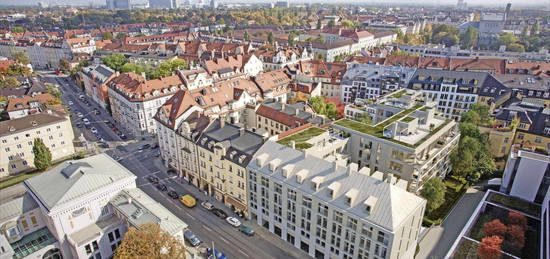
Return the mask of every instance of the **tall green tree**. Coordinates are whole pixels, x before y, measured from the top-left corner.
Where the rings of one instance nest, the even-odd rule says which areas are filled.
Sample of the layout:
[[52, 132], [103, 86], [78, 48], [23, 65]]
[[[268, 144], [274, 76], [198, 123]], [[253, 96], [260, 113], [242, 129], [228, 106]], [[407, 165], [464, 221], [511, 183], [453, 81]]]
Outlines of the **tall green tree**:
[[118, 34], [117, 32], [116, 39], [122, 39], [128, 37], [128, 34], [124, 32], [119, 32]]
[[145, 72], [145, 68], [139, 65], [132, 63], [126, 63], [120, 68], [120, 72], [124, 73], [127, 72], [132, 72], [137, 74], [141, 74], [141, 73]]
[[334, 20], [330, 20], [328, 24], [327, 25], [329, 29], [331, 29], [335, 27], [335, 23]]
[[243, 37], [245, 41], [250, 41], [250, 35], [246, 29], [243, 36]]
[[25, 65], [30, 64], [30, 60], [28, 56], [23, 52], [17, 52], [13, 54], [13, 58], [19, 62], [20, 63]]
[[103, 32], [102, 35], [102, 39], [105, 40], [113, 40], [113, 34], [110, 32]]
[[463, 49], [469, 49], [475, 46], [477, 41], [478, 35], [478, 30], [470, 26], [469, 26], [465, 32], [460, 35], [460, 44]]
[[323, 20], [319, 19], [317, 21], [316, 29], [320, 30], [321, 28], [322, 30], [322, 21]]
[[537, 35], [539, 33], [540, 29], [540, 22], [537, 20], [533, 26], [531, 28], [530, 35], [533, 36]]
[[109, 67], [117, 71], [121, 71], [122, 66], [128, 62], [127, 58], [122, 54], [112, 54], [110, 55], [105, 56], [102, 58], [102, 62]]
[[274, 37], [272, 32], [270, 31], [267, 38], [267, 40], [271, 45], [274, 41]]
[[40, 138], [35, 138], [37, 139], [34, 139], [33, 147], [34, 161], [34, 165], [38, 170], [42, 171], [46, 169], [51, 166], [52, 162], [52, 157], [51, 153], [49, 149]]
[[67, 58], [64, 57], [59, 60], [59, 64], [61, 69], [66, 71], [70, 70], [70, 64]]
[[427, 201], [426, 211], [430, 212], [440, 207], [444, 203], [445, 199], [445, 192], [446, 188], [445, 185], [439, 177], [433, 177], [425, 182], [422, 189], [420, 193], [422, 197], [424, 197]]

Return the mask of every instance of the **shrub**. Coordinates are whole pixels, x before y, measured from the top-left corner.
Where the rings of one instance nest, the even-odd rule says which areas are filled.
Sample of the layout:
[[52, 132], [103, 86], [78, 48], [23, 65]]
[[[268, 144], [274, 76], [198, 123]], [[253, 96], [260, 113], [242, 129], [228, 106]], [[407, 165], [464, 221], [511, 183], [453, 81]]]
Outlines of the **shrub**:
[[501, 245], [503, 241], [502, 237], [496, 236], [489, 236], [491, 237], [487, 237], [483, 238], [478, 249], [477, 248], [478, 256], [482, 259], [499, 259], [501, 256]]
[[511, 225], [507, 227], [506, 238], [506, 242], [509, 243], [512, 248], [519, 251], [520, 250], [524, 247], [525, 243], [525, 229], [518, 225]]
[[491, 236], [495, 236], [504, 237], [506, 233], [507, 228], [499, 219], [495, 219], [491, 221], [484, 224], [483, 231], [483, 235], [484, 237]]
[[506, 220], [508, 225], [516, 225], [520, 227], [524, 230], [528, 229], [527, 228], [527, 220], [526, 216], [520, 213], [514, 212], [509, 212]]

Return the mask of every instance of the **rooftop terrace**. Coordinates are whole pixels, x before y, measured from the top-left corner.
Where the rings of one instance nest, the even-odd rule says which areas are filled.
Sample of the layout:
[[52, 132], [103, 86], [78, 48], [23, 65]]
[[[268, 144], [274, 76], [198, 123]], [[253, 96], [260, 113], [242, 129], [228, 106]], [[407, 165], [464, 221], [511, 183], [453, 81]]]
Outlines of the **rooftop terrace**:
[[318, 136], [327, 131], [316, 127], [311, 127], [307, 129], [294, 134], [290, 135], [279, 140], [276, 142], [282, 145], [290, 146], [291, 141], [295, 141], [295, 148], [301, 150], [310, 148], [312, 145], [306, 142], [309, 140], [314, 137]]

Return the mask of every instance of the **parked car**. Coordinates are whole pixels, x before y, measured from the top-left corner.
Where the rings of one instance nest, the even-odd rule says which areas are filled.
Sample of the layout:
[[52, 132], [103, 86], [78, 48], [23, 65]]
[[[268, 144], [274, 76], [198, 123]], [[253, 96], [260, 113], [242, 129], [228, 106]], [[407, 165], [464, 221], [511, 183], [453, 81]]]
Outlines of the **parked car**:
[[155, 186], [158, 190], [163, 191], [163, 192], [167, 190], [167, 189], [166, 185], [159, 183], [160, 184], [156, 184]]
[[185, 206], [189, 208], [192, 208], [196, 206], [196, 200], [192, 195], [188, 194], [187, 195], [183, 195], [180, 199], [180, 202]]
[[68, 105], [71, 105], [71, 107], [74, 103], [72, 101], [68, 101]]
[[207, 210], [209, 210], [209, 211], [213, 209], [214, 209], [214, 207], [211, 203], [207, 201], [203, 201], [201, 204], [201, 206]]
[[148, 144], [145, 144], [141, 146], [137, 149], [140, 150], [144, 150], [150, 147], [152, 145]]
[[127, 138], [124, 134], [120, 134], [119, 136], [122, 140], [126, 140]]
[[104, 142], [100, 142], [99, 145], [99, 147], [104, 148], [109, 148], [110, 147], [108, 143]]
[[83, 126], [83, 124], [79, 123], [78, 124], [77, 122], [75, 126], [79, 128], [82, 128]]
[[76, 113], [79, 118], [81, 118], [85, 116], [80, 112], [78, 112]]
[[159, 144], [157, 143], [156, 143], [152, 145], [151, 148], [152, 149], [154, 149], [159, 148]]
[[84, 123], [84, 125], [90, 125], [91, 124], [89, 120], [86, 118], [82, 119], [82, 120]]
[[114, 157], [113, 155], [113, 159], [118, 162], [122, 160], [123, 160], [123, 158], [115, 155]]
[[79, 95], [79, 99], [83, 100], [85, 97], [84, 95]]
[[151, 175], [147, 177], [147, 179], [148, 181], [156, 184], [157, 183], [159, 183], [159, 178]]
[[229, 224], [235, 227], [239, 227], [241, 224], [241, 223], [237, 218], [231, 217], [227, 217], [226, 220]]
[[208, 248], [207, 253], [207, 258], [210, 259], [227, 259], [226, 255], [222, 252], [218, 250], [214, 249]]
[[210, 211], [213, 213], [217, 216], [223, 219], [227, 218], [227, 212], [226, 214], [223, 210], [216, 208], [214, 208]]
[[199, 246], [202, 242], [191, 230], [186, 230], [184, 233], [184, 237], [185, 241], [187, 241], [191, 246], [195, 247]]
[[99, 132], [98, 131], [95, 127], [91, 127], [93, 128], [90, 128], [90, 131], [95, 134]]
[[179, 194], [175, 191], [173, 190], [168, 191], [168, 196], [174, 199], [178, 199], [179, 198]]
[[239, 226], [239, 231], [243, 233], [248, 236], [252, 236], [256, 233], [254, 231], [251, 227], [248, 226], [243, 225]]

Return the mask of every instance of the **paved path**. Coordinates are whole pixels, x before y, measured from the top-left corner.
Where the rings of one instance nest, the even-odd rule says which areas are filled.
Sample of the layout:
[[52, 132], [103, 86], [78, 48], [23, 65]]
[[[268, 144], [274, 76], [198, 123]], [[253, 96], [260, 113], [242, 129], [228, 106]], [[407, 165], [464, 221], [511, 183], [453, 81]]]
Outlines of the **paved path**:
[[472, 214], [485, 193], [474, 188], [469, 188], [462, 198], [461, 198], [441, 225], [433, 228], [427, 233], [420, 243], [420, 251], [416, 258], [418, 259], [431, 258], [439, 259], [444, 257], [458, 236]]

